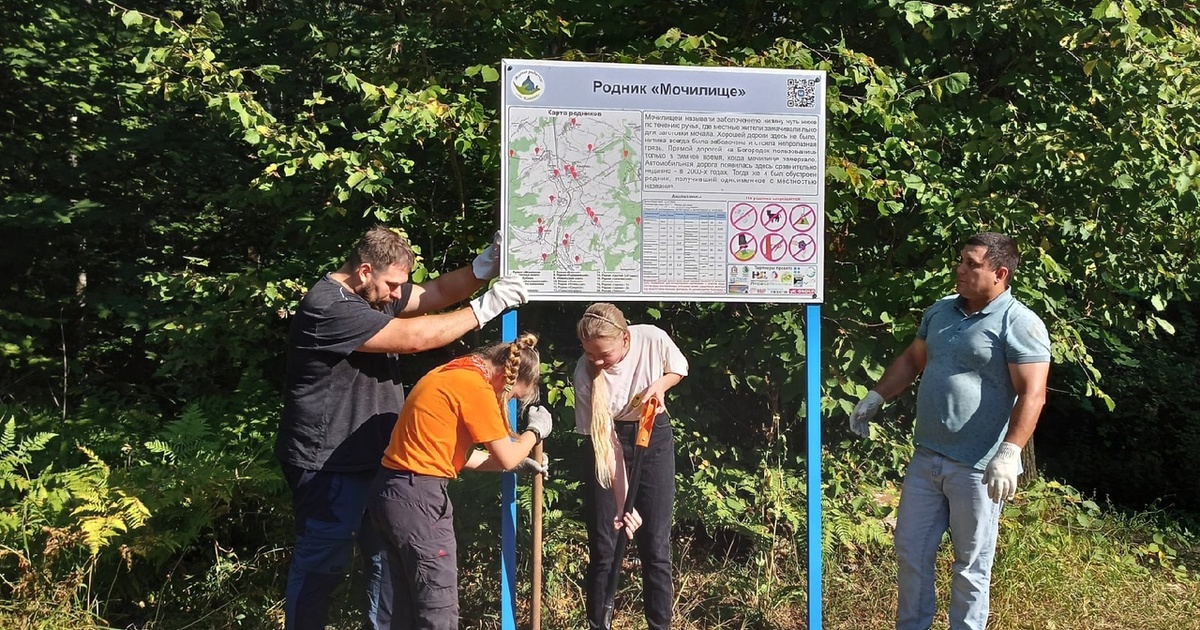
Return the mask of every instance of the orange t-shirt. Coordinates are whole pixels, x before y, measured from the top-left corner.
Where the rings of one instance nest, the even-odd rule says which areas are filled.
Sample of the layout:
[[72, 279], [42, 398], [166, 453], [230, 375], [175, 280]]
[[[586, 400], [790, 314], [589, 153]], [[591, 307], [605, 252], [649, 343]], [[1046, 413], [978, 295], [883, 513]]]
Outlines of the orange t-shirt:
[[484, 376], [479, 358], [469, 355], [452, 361], [432, 371], [420, 380], [408, 395], [391, 434], [389, 443], [382, 459], [382, 465], [386, 468], [445, 478], [455, 478], [466, 463], [467, 455], [475, 445], [497, 440], [510, 434], [501, 414], [496, 392]]

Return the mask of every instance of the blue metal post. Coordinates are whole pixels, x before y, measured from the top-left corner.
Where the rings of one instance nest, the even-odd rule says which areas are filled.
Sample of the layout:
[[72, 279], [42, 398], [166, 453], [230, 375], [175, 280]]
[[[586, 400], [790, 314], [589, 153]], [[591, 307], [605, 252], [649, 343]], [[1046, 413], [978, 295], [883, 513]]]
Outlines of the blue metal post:
[[807, 483], [808, 571], [808, 630], [822, 630], [823, 581], [822, 576], [822, 518], [821, 499], [822, 495], [821, 464], [821, 353], [820, 304], [809, 304], [806, 309], [807, 415]]
[[[502, 543], [501, 548], [501, 611], [500, 618], [502, 630], [516, 630], [516, 502], [517, 476], [513, 473], [502, 473], [501, 520]], [[502, 315], [502, 342], [513, 342], [517, 335], [517, 312], [511, 311]], [[516, 429], [516, 400], [509, 402], [509, 414], [514, 432]]]

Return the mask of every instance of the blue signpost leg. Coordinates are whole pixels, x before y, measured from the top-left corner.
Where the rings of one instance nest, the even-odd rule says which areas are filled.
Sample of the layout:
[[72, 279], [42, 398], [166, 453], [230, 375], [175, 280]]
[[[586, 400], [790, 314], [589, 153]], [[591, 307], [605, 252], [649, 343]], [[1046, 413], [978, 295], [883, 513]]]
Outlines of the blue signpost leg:
[[[516, 500], [517, 478], [515, 473], [502, 473], [501, 520], [501, 612], [500, 617], [502, 630], [516, 630]], [[517, 312], [511, 311], [502, 315], [502, 342], [513, 342], [517, 335]], [[516, 400], [509, 402], [509, 414], [514, 432], [516, 429]]]
[[820, 304], [811, 304], [806, 307], [807, 419], [807, 517], [808, 539], [808, 630], [822, 630], [822, 574], [821, 445], [821, 391]]

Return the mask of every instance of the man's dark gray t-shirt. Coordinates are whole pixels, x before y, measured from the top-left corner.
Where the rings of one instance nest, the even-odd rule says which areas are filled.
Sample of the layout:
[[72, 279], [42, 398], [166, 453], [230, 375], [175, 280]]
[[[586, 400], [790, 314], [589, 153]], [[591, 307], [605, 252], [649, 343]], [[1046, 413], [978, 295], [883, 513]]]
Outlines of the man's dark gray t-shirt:
[[300, 303], [290, 329], [287, 355], [284, 410], [276, 445], [276, 454], [280, 461], [303, 469], [336, 472], [370, 471], [377, 468], [404, 400], [404, 392], [395, 355], [354, 351], [381, 330], [394, 318], [400, 304], [393, 302], [376, 311], [366, 300], [326, 275], [314, 285]]

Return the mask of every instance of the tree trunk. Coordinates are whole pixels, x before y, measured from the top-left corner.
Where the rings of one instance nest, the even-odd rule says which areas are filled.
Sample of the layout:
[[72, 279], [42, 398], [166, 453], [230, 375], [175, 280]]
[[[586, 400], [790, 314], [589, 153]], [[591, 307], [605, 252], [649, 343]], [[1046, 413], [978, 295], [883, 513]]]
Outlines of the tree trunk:
[[1036, 466], [1036, 461], [1034, 439], [1032, 435], [1021, 453], [1021, 462], [1023, 471], [1018, 480], [1018, 487], [1021, 487], [1038, 478], [1038, 472]]

